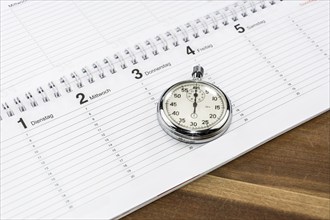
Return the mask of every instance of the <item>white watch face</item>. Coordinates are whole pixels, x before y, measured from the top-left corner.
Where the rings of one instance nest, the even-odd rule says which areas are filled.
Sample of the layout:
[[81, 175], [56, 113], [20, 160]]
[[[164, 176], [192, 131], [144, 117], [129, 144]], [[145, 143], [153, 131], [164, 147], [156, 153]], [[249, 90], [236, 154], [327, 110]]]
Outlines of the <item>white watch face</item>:
[[199, 81], [190, 81], [186, 82], [180, 83], [173, 87], [166, 93], [163, 101], [164, 105], [164, 113], [172, 123], [179, 127], [190, 130], [195, 130], [195, 131], [208, 129], [214, 126], [220, 122], [224, 116], [227, 108], [227, 102], [223, 93], [214, 87], [206, 83]]

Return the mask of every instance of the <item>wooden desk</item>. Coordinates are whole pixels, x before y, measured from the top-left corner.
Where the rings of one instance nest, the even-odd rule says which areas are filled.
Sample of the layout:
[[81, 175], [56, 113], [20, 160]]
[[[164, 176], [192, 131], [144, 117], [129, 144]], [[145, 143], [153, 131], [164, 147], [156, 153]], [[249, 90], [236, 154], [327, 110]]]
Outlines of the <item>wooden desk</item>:
[[329, 197], [330, 193], [329, 180], [330, 157], [329, 134], [329, 121], [330, 113], [328, 112], [278, 137], [241, 157], [182, 188], [131, 214], [125, 218], [126, 220], [139, 219], [216, 219], [291, 219], [330, 219]]

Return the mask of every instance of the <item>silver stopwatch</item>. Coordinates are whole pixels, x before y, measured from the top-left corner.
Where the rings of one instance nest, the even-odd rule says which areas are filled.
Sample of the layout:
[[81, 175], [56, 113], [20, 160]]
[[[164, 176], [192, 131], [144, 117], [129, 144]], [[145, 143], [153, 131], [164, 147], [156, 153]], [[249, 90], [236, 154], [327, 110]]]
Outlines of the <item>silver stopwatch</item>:
[[229, 99], [224, 92], [215, 85], [208, 82], [202, 81], [204, 71], [201, 66], [194, 66], [192, 75], [193, 79], [179, 82], [173, 85], [165, 91], [158, 102], [157, 109], [158, 121], [165, 132], [172, 137], [178, 140], [189, 143], [204, 143], [215, 139], [223, 134], [228, 128], [231, 122], [232, 114], [231, 104]]

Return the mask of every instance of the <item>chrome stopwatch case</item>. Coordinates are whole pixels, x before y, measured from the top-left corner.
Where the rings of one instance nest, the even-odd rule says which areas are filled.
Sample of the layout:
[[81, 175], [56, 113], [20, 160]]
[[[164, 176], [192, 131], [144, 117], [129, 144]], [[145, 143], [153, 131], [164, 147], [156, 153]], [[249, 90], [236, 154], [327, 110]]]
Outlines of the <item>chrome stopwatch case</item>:
[[157, 114], [159, 123], [165, 132], [172, 137], [178, 140], [189, 143], [204, 143], [215, 139], [223, 134], [228, 128], [231, 122], [232, 114], [231, 104], [229, 99], [224, 92], [215, 85], [208, 82], [202, 81], [203, 73], [203, 68], [200, 66], [195, 66], [192, 73], [193, 79], [179, 82], [173, 85], [164, 92], [159, 101], [157, 107]]

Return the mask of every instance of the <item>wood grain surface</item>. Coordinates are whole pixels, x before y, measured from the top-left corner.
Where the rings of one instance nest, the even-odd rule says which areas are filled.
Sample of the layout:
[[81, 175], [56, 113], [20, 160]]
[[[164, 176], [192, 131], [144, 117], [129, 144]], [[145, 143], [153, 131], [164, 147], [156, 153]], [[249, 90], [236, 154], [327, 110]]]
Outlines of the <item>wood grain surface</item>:
[[329, 172], [330, 164], [329, 121], [330, 113], [327, 112], [296, 128], [276, 138], [235, 160], [178, 190], [144, 207], [125, 217], [126, 220], [145, 219], [239, 219], [314, 219], [330, 219], [330, 205], [329, 201], [330, 189], [330, 176]]

